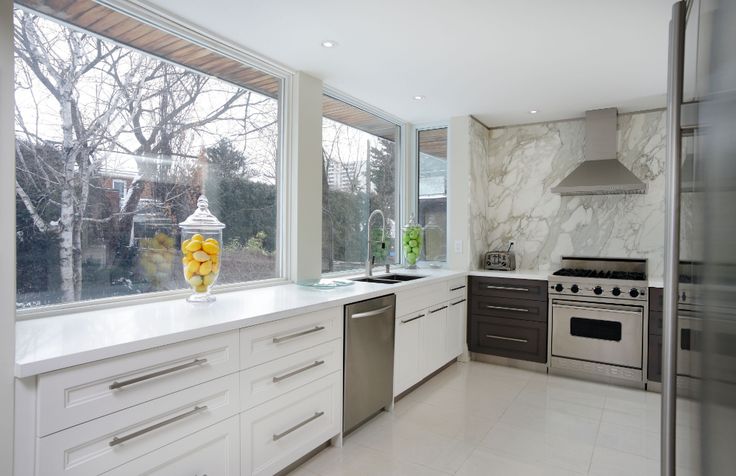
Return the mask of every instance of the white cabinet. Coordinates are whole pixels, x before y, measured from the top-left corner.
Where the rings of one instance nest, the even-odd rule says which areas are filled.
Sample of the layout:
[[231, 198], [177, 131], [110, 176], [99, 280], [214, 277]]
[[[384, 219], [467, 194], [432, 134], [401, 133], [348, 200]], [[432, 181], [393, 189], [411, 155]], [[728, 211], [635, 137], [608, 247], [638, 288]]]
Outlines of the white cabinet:
[[420, 352], [420, 341], [422, 321], [426, 317], [427, 311], [423, 310], [396, 319], [395, 340], [394, 365], [394, 396], [399, 395], [417, 382], [420, 378], [419, 358]]
[[232, 374], [161, 397], [61, 431], [39, 439], [37, 469], [39, 475], [91, 476], [100, 474], [128, 462], [213, 424], [237, 414], [240, 409], [238, 374]]
[[395, 334], [394, 377], [394, 396], [401, 394], [437, 370], [463, 353], [465, 340], [466, 316], [466, 278], [462, 276], [397, 294], [397, 316]]
[[236, 330], [199, 339], [191, 340], [60, 370], [40, 375], [38, 379], [38, 398], [39, 436], [45, 436], [72, 426], [232, 373], [238, 371], [238, 334]]
[[448, 302], [449, 306], [447, 310], [447, 329], [445, 335], [445, 356], [448, 361], [462, 354], [466, 338], [466, 328], [467, 304], [465, 297]]
[[340, 433], [342, 425], [342, 372], [333, 373], [242, 413], [241, 418], [242, 476], [261, 475], [272, 475], [300, 458], [321, 444]]
[[133, 475], [158, 476], [179, 476], [183, 475], [200, 476], [236, 476], [240, 474], [239, 417], [235, 416], [199, 431], [121, 466], [103, 474], [107, 476], [129, 476]]
[[439, 368], [450, 360], [446, 358], [445, 345], [445, 336], [447, 325], [447, 311], [448, 305], [444, 303], [430, 307], [427, 316], [423, 320], [421, 327], [421, 334], [420, 339], [421, 343], [420, 358], [420, 378], [424, 378]]

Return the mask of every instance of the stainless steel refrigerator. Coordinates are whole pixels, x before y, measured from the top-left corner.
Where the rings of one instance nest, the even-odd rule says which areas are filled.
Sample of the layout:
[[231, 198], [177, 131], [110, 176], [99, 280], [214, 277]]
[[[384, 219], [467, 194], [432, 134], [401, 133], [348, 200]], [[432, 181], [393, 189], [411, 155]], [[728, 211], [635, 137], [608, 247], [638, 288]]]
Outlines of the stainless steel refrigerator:
[[[678, 389], [681, 397], [692, 398], [700, 410], [700, 436], [689, 444], [700, 446], [699, 473], [705, 475], [730, 475], [736, 473], [736, 0], [693, 0], [674, 4], [670, 29], [669, 70], [668, 74], [665, 255], [662, 381], [661, 475], [674, 475], [677, 471], [677, 452], [688, 450], [677, 446]], [[682, 308], [683, 292], [696, 296], [695, 312], [685, 313]], [[683, 395], [683, 367], [688, 367], [688, 393]], [[682, 325], [687, 318], [692, 325]]]

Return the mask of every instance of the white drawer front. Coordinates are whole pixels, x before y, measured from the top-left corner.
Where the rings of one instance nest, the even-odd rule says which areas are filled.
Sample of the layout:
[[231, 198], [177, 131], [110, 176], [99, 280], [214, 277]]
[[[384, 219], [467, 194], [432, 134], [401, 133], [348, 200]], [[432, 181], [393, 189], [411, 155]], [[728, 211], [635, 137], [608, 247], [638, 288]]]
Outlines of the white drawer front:
[[315, 380], [342, 369], [343, 345], [343, 339], [337, 339], [245, 370], [240, 373], [241, 397], [243, 410], [251, 408], [262, 403]]
[[422, 310], [427, 307], [447, 300], [448, 290], [446, 281], [442, 281], [424, 285], [417, 288], [402, 291], [397, 293], [396, 302], [396, 316], [402, 316]]
[[343, 336], [343, 311], [342, 306], [297, 316], [270, 323], [240, 329], [240, 344], [241, 370], [288, 355]]
[[38, 380], [38, 435], [43, 436], [197, 384], [238, 371], [238, 335], [237, 330], [197, 340], [192, 340], [61, 370], [41, 375]]
[[240, 474], [239, 417], [234, 416], [226, 420], [206, 428], [105, 473], [105, 476], [130, 476], [135, 475], [158, 476], [180, 476], [184, 475], [201, 476], [236, 476]]
[[287, 466], [332, 437], [340, 433], [342, 424], [342, 372], [337, 372], [295, 390], [243, 413], [241, 427], [242, 463], [242, 476], [271, 475]]
[[465, 298], [467, 294], [467, 277], [464, 276], [460, 278], [455, 278], [448, 281], [448, 300], [455, 301], [459, 299]]
[[217, 422], [239, 413], [239, 396], [238, 375], [236, 373], [168, 395], [39, 439], [37, 467], [40, 475], [96, 475], [107, 471]]

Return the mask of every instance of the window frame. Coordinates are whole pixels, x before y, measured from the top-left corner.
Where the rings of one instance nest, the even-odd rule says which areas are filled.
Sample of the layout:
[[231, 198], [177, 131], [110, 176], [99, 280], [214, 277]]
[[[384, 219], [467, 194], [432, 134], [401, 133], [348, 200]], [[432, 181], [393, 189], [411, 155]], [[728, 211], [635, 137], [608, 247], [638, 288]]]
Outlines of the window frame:
[[[218, 284], [213, 292], [214, 294], [265, 287], [289, 283], [292, 278], [289, 274], [291, 236], [288, 232], [291, 214], [290, 199], [290, 189], [294, 179], [291, 175], [294, 169], [291, 163], [294, 159], [292, 152], [291, 135], [292, 128], [291, 113], [293, 106], [293, 71], [257, 55], [202, 29], [188, 23], [165, 12], [118, 0], [96, 0], [101, 4], [165, 32], [221, 55], [270, 74], [280, 82], [278, 116], [278, 159], [277, 208], [276, 267], [277, 277], [240, 283]], [[191, 289], [184, 288], [177, 290], [157, 291], [141, 294], [100, 298], [92, 300], [57, 304], [15, 310], [15, 320], [20, 321], [139, 304], [145, 304], [183, 298], [191, 294]], [[61, 19], [30, 9], [37, 15], [61, 24], [65, 27], [90, 35], [101, 36], [93, 32], [82, 29]], [[155, 55], [157, 59], [191, 70], [188, 66]], [[139, 51], [112, 38], [100, 37], [105, 40]], [[14, 1], [14, 8], [29, 8]], [[152, 55], [142, 50], [141, 54]], [[199, 74], [206, 74], [199, 71], [193, 70]], [[245, 86], [232, 83], [239, 87]]]
[[[420, 150], [420, 132], [441, 129], [447, 129], [448, 133], [447, 135], [448, 151], [449, 149], [449, 121], [437, 121], [433, 122], [423, 123], [415, 126], [412, 144], [413, 159], [414, 193], [412, 197], [414, 210], [414, 215], [418, 222], [419, 206], [419, 202], [420, 198], [419, 193], [420, 172], [419, 168]], [[425, 262], [439, 264], [445, 267], [448, 263], [449, 245], [450, 234], [447, 229], [448, 225], [447, 217], [445, 221], [446, 241], [445, 245], [448, 252], [444, 261], [430, 261], [422, 260]], [[449, 153], [447, 159], [448, 163], [447, 166], [449, 172]]]
[[[411, 127], [409, 123], [393, 115], [326, 84], [325, 83], [322, 94], [362, 110], [388, 122], [392, 123], [398, 127], [397, 144], [395, 148], [397, 161], [396, 168], [396, 181], [398, 185], [397, 191], [399, 195], [397, 201], [397, 238], [401, 227], [408, 219], [409, 214], [408, 207], [411, 202], [407, 201], [409, 189], [408, 182], [409, 172], [406, 166], [408, 161], [406, 159], [409, 153], [407, 149], [407, 142], [408, 132]], [[345, 271], [321, 272], [322, 277], [334, 277], [355, 275], [357, 270], [347, 270]], [[402, 267], [404, 263], [403, 252], [401, 240], [397, 239], [396, 248], [397, 256], [395, 266]]]

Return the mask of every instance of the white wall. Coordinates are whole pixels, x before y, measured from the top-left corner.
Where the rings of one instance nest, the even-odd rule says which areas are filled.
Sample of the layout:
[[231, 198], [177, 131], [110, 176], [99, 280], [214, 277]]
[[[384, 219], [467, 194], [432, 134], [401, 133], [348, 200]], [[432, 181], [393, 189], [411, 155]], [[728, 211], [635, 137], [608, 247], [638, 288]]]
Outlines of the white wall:
[[[13, 2], [9, 0], [0, 0], [0, 223], [4, 224], [0, 229], [0, 243], [14, 244], [15, 227], [9, 225], [15, 222], [15, 194], [14, 179], [15, 175], [14, 154], [14, 114], [13, 21]], [[0, 246], [0, 262], [6, 271], [3, 275], [0, 287], [0, 475], [12, 475], [13, 453], [13, 384], [15, 320], [15, 246]]]
[[319, 278], [321, 271], [322, 207], [322, 105], [323, 85], [322, 81], [301, 72], [294, 76], [292, 84], [292, 99], [290, 119], [292, 128], [290, 162], [292, 184], [287, 184], [289, 190], [292, 216], [288, 220], [291, 230], [290, 277], [295, 280], [313, 279]]
[[[470, 252], [469, 185], [470, 163], [470, 135], [472, 118], [468, 116], [450, 118], [448, 129], [448, 158], [447, 213], [447, 266], [451, 269], [465, 270], [469, 268], [471, 259]], [[460, 252], [456, 252], [456, 246], [459, 242]]]

